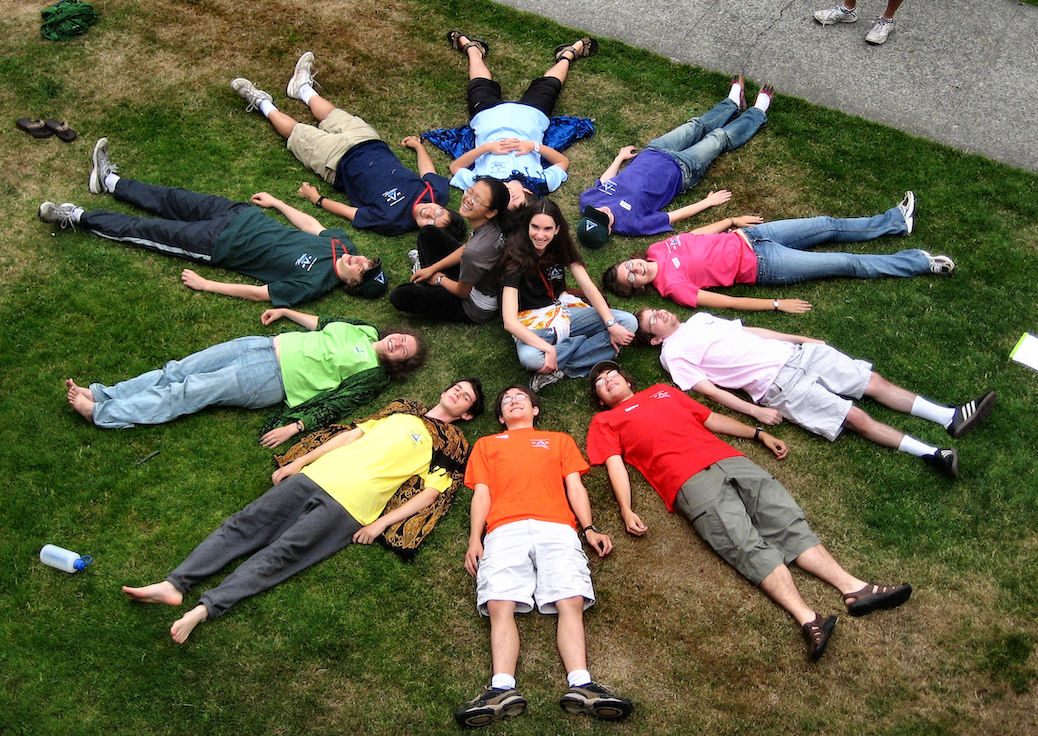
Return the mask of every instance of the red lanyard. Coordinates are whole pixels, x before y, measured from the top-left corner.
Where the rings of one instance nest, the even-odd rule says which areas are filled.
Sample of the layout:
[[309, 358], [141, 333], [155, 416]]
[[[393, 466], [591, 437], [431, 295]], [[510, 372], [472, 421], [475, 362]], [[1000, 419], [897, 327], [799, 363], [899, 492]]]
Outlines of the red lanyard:
[[426, 181], [423, 190], [417, 197], [412, 207], [412, 217], [417, 223], [417, 218], [416, 209], [428, 193], [431, 202], [435, 204], [435, 195], [431, 183]]

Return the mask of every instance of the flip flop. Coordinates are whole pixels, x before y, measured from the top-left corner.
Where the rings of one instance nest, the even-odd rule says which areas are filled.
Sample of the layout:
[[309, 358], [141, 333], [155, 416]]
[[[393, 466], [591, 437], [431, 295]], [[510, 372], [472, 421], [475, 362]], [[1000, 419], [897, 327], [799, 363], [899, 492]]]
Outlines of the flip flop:
[[26, 132], [35, 138], [46, 138], [53, 135], [53, 131], [49, 129], [43, 121], [39, 120], [31, 120], [27, 118], [21, 118], [16, 121], [17, 128]]
[[62, 140], [66, 142], [70, 142], [74, 140], [78, 137], [76, 131], [70, 128], [66, 122], [53, 119], [45, 119], [44, 125]]

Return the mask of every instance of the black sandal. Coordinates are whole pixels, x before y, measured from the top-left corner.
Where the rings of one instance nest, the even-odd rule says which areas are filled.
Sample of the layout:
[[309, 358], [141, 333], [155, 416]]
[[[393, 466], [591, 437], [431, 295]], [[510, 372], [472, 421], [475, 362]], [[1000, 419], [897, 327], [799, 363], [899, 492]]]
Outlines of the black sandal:
[[[583, 44], [579, 55], [573, 45], [569, 44], [561, 44], [557, 46], [554, 53], [554, 57], [557, 62], [565, 59], [572, 64], [579, 58], [586, 58], [595, 54], [598, 49], [598, 41], [589, 37], [580, 38]], [[571, 59], [564, 55], [566, 51], [573, 51], [573, 58]]]
[[[887, 586], [870, 582], [860, 590], [842, 595], [848, 612], [852, 616], [863, 616], [877, 610], [895, 608], [906, 602], [912, 594], [912, 588], [910, 584], [904, 583], [898, 586]], [[852, 602], [847, 601], [854, 598]]]
[[[455, 29], [448, 32], [446, 37], [450, 47], [467, 57], [467, 49], [474, 47], [480, 50], [482, 57], [486, 57], [489, 52], [489, 46], [486, 40], [471, 38], [460, 31]], [[469, 42], [463, 46], [459, 41], [462, 36], [469, 38]]]
[[21, 118], [16, 121], [16, 127], [21, 130], [28, 133], [35, 138], [46, 138], [51, 136], [54, 132], [41, 120], [31, 120], [27, 118]]
[[68, 142], [75, 140], [78, 136], [75, 130], [71, 129], [66, 122], [53, 119], [48, 119], [44, 121], [45, 126], [62, 140]]
[[803, 637], [808, 646], [808, 656], [811, 661], [817, 661], [823, 654], [837, 620], [837, 616], [830, 616], [823, 618], [819, 613], [813, 620], [802, 625], [801, 629]]

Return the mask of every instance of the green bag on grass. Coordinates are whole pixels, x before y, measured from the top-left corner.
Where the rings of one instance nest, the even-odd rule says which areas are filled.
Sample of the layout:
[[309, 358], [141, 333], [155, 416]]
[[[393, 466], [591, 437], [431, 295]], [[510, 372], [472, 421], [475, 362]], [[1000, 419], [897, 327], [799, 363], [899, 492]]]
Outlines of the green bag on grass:
[[58, 0], [60, 1], [42, 11], [43, 23], [41, 29], [41, 35], [48, 40], [59, 41], [66, 40], [86, 32], [89, 26], [97, 22], [97, 14], [92, 5], [76, 0]]

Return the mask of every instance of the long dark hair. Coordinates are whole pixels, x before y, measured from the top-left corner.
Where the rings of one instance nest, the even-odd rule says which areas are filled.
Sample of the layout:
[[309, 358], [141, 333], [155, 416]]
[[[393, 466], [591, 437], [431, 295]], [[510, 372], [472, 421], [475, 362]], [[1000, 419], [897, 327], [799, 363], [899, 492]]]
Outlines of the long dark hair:
[[[574, 262], [583, 265], [583, 259], [572, 237], [568, 224], [559, 207], [553, 200], [545, 198], [523, 209], [521, 218], [514, 232], [508, 237], [501, 261], [501, 273], [522, 273], [527, 279], [537, 279], [538, 270], [556, 266], [567, 267]], [[558, 228], [555, 237], [539, 257], [529, 237], [529, 229], [531, 220], [540, 213], [552, 218]]]

